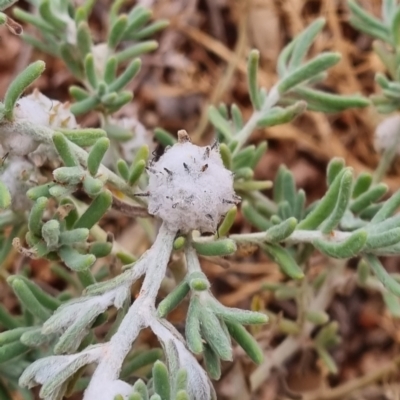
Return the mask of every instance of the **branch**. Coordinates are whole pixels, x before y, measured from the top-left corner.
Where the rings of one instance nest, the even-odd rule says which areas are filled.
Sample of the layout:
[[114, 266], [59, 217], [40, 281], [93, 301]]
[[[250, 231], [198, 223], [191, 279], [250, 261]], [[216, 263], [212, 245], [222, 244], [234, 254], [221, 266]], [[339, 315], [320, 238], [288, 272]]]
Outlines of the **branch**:
[[145, 208], [133, 205], [123, 201], [114, 196], [113, 195], [112, 204], [112, 208], [122, 213], [131, 217], [136, 217], [147, 218], [152, 217]]
[[172, 249], [176, 233], [169, 230], [163, 224], [154, 245], [146, 252], [138, 262], [144, 263], [148, 263], [145, 278], [138, 297], [128, 311], [117, 331], [106, 346], [106, 351], [103, 355], [94, 373], [88, 388], [85, 393], [84, 400], [96, 400], [103, 397], [101, 396], [111, 381], [117, 381], [124, 360], [131, 349], [132, 344], [142, 329], [148, 326], [153, 321], [155, 314], [155, 301], [159, 288], [164, 277]]
[[[257, 390], [270, 376], [273, 369], [282, 367], [294, 354], [302, 348], [304, 338], [308, 338], [316, 326], [310, 322], [306, 322], [300, 335], [296, 336], [289, 336], [277, 347], [270, 354], [266, 355], [265, 360], [250, 376], [250, 383], [252, 391]], [[313, 312], [318, 312], [325, 311], [329, 306], [335, 294], [338, 285], [346, 279], [341, 274], [343, 264], [342, 263], [331, 270], [324, 283], [314, 300], [309, 306], [308, 311]]]
[[276, 104], [279, 100], [280, 95], [279, 94], [277, 84], [271, 88], [264, 102], [259, 110], [255, 110], [250, 118], [243, 127], [237, 134], [234, 140], [238, 142], [238, 144], [233, 154], [240, 150], [244, 143], [246, 143], [250, 136], [256, 128], [261, 118], [265, 116], [266, 112]]
[[325, 388], [319, 389], [303, 396], [303, 400], [328, 400], [343, 399], [347, 395], [355, 392], [355, 391], [383, 378], [387, 375], [398, 371], [400, 364], [400, 356], [398, 356], [393, 361], [382, 367], [376, 370], [371, 371], [370, 373], [356, 379], [353, 379], [339, 386], [332, 389], [327, 389]]

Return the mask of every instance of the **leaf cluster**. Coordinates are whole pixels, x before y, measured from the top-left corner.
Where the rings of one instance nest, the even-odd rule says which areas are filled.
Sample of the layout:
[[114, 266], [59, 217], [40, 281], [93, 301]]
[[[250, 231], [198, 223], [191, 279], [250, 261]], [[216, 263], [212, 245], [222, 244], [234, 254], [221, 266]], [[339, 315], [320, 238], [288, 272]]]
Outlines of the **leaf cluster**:
[[374, 51], [387, 69], [387, 75], [379, 72], [375, 76], [375, 81], [380, 86], [382, 93], [372, 96], [372, 100], [378, 111], [384, 114], [393, 112], [400, 108], [400, 67], [398, 62], [400, 38], [399, 32], [400, 28], [400, 6], [396, 0], [382, 0], [381, 17], [380, 19], [369, 13], [355, 0], [349, 0], [348, 3], [351, 14], [349, 22], [353, 27], [375, 39], [373, 45]]
[[[146, 53], [154, 51], [158, 45], [156, 41], [150, 39], [153, 35], [162, 30], [168, 25], [168, 21], [162, 20], [151, 22], [152, 15], [151, 11], [139, 5], [133, 8], [126, 14], [120, 12], [123, 2], [117, 0], [111, 8], [104, 41], [97, 43], [93, 42], [93, 35], [90, 28], [89, 19], [95, 3], [93, 0], [86, 0], [79, 7], [75, 7], [72, 1], [56, 0], [31, 0], [32, 6], [38, 13], [30, 13], [16, 6], [13, 11], [16, 18], [37, 28], [40, 33], [40, 38], [27, 34], [22, 35], [25, 41], [44, 52], [49, 53], [55, 57], [62, 59], [72, 74], [83, 86], [72, 85], [69, 92], [76, 102], [71, 107], [71, 111], [76, 115], [84, 114], [92, 110], [96, 110], [106, 115], [112, 114], [131, 101], [133, 97], [131, 91], [124, 89], [140, 70], [141, 62], [138, 57]], [[119, 139], [121, 135], [121, 128], [110, 124], [107, 130], [111, 139]], [[125, 131], [124, 136], [133, 137], [131, 132]]]

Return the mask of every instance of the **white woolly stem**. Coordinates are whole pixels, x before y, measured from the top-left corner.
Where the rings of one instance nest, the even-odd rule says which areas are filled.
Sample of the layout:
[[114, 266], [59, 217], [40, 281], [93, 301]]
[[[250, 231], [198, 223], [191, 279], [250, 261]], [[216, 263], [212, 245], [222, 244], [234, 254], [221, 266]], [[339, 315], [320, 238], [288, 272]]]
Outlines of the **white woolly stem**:
[[102, 397], [102, 392], [105, 391], [110, 381], [117, 380], [124, 360], [131, 349], [133, 341], [136, 339], [140, 331], [151, 323], [155, 317], [155, 300], [166, 271], [176, 233], [170, 230], [163, 224], [160, 229], [159, 233], [156, 240], [151, 248], [144, 256], [141, 262], [145, 262], [149, 260], [144, 281], [139, 295], [127, 313], [117, 331], [112, 337], [110, 341], [105, 347], [105, 351], [94, 373], [89, 386], [85, 393], [84, 400], [96, 400]]
[[154, 333], [164, 345], [168, 356], [168, 343], [171, 342], [174, 344], [179, 361], [179, 367], [184, 367], [188, 373], [188, 383], [187, 387], [190, 399], [197, 400], [204, 400], [215, 399], [215, 393], [212, 385], [206, 373], [186, 346], [184, 340], [178, 331], [167, 321], [161, 321], [154, 316], [149, 319], [149, 326]]
[[[289, 244], [310, 243], [315, 240], [318, 239], [328, 240], [332, 242], [340, 242], [345, 240], [349, 238], [354, 232], [348, 232], [334, 231], [329, 234], [325, 234], [319, 231], [301, 230], [295, 230], [290, 236], [282, 241]], [[236, 234], [230, 235], [231, 239], [237, 242], [266, 242], [266, 235], [265, 231], [260, 233], [240, 234]]]
[[188, 234], [187, 238], [187, 242], [185, 248], [185, 255], [187, 266], [188, 274], [195, 272], [202, 272], [202, 271], [196, 251], [192, 245], [192, 241]]

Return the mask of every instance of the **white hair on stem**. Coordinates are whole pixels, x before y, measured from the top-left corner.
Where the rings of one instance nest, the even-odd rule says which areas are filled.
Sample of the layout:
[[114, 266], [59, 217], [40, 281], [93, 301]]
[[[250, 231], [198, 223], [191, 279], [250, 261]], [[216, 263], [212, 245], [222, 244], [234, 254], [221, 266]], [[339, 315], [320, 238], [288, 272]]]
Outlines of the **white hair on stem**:
[[[50, 386], [54, 393], [62, 392], [64, 382], [59, 375], [56, 382], [48, 382], [40, 375], [41, 366], [56, 360], [69, 364], [69, 372], [73, 373], [77, 367], [94, 361], [97, 365], [90, 383], [84, 394], [84, 400], [113, 400], [118, 393], [127, 398], [133, 390], [129, 384], [119, 379], [120, 372], [123, 364], [141, 330], [149, 326], [158, 337], [162, 345], [167, 349], [167, 343], [172, 343], [176, 351], [179, 367], [186, 368], [188, 375], [188, 392], [192, 400], [200, 400], [214, 398], [215, 392], [206, 373], [186, 347], [185, 341], [172, 325], [158, 317], [156, 313], [155, 302], [159, 289], [164, 278], [176, 235], [179, 231], [187, 233], [193, 230], [214, 231], [220, 219], [238, 199], [233, 190], [233, 176], [223, 165], [216, 142], [213, 146], [199, 147], [191, 144], [186, 131], [179, 131], [179, 143], [174, 146], [157, 162], [150, 167], [149, 204], [154, 213], [164, 220], [154, 243], [131, 268], [112, 280], [92, 285], [86, 289], [86, 295], [79, 300], [63, 305], [44, 325], [44, 331], [65, 334], [76, 316], [90, 325], [96, 316], [112, 305], [120, 308], [129, 295], [131, 284], [141, 276], [145, 276], [139, 295], [130, 308], [115, 333], [107, 343], [96, 346], [96, 353], [90, 350], [91, 356], [75, 360], [75, 356], [86, 354], [90, 348], [74, 355], [50, 357], [34, 362], [25, 376], [24, 384], [34, 385], [40, 383], [46, 388]], [[192, 249], [186, 253], [190, 266], [189, 270], [200, 268], [196, 252]], [[81, 334], [85, 333], [86, 325], [78, 323]], [[83, 319], [89, 314], [87, 321]]]

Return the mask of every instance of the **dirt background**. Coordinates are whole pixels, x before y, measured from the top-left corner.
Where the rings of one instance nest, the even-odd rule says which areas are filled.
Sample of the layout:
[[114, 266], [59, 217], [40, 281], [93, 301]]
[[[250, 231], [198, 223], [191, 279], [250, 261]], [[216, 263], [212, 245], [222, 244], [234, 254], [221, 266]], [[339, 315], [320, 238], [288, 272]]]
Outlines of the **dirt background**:
[[[354, 30], [348, 23], [348, 9], [345, 0], [160, 0], [153, 3], [154, 17], [171, 19], [170, 28], [158, 35], [160, 46], [158, 51], [143, 58], [143, 67], [139, 76], [130, 86], [136, 95], [131, 110], [149, 130], [158, 125], [173, 132], [183, 128], [190, 132], [197, 142], [207, 142], [213, 134], [206, 117], [207, 104], [237, 103], [247, 118], [252, 112], [246, 86], [246, 56], [251, 48], [259, 48], [261, 55], [260, 84], [268, 88], [277, 80], [275, 67], [278, 55], [283, 46], [317, 17], [324, 16], [328, 23], [312, 48], [311, 55], [328, 50], [340, 52], [343, 60], [330, 71], [325, 86], [326, 90], [344, 94], [361, 93], [367, 96], [378, 91], [373, 79], [376, 72], [384, 72], [384, 67], [372, 51], [370, 38]], [[234, 362], [223, 364], [223, 376], [216, 386], [220, 399], [240, 400], [309, 399], [400, 399], [400, 386], [393, 362], [399, 358], [399, 322], [388, 315], [378, 295], [358, 289], [353, 286], [337, 296], [329, 309], [330, 316], [339, 322], [342, 342], [331, 351], [340, 369], [336, 376], [329, 375], [326, 369], [307, 346], [280, 370], [275, 372], [256, 393], [250, 393], [247, 380], [255, 367], [237, 350]], [[293, 123], [255, 132], [250, 141], [255, 143], [268, 138], [270, 148], [257, 167], [256, 178], [272, 180], [280, 164], [285, 163], [294, 174], [298, 186], [305, 189], [311, 202], [325, 192], [325, 170], [328, 160], [335, 156], [343, 157], [356, 172], [371, 171], [376, 167], [379, 158], [373, 147], [374, 128], [382, 118], [372, 107], [364, 110], [352, 110], [332, 115], [307, 112]], [[206, 261], [203, 266], [212, 283], [215, 295], [226, 305], [247, 308], [271, 307], [284, 310], [287, 316], [295, 317], [295, 307], [289, 302], [276, 302], [268, 293], [260, 291], [263, 282], [281, 279], [274, 264], [256, 252], [251, 256], [240, 255], [231, 260], [230, 268], [226, 269]], [[32, 49], [5, 29], [0, 30], [0, 97], [4, 94], [9, 83], [31, 60], [44, 59], [48, 67], [37, 85], [47, 96], [68, 101], [68, 86], [74, 82], [62, 62]], [[134, 220], [111, 214], [104, 228], [114, 231], [123, 243], [130, 243], [132, 235], [139, 232]], [[47, 262], [31, 261], [30, 265], [35, 280], [52, 292], [57, 292], [61, 284], [49, 269]], [[107, 1], [99, 0], [96, 5], [91, 21], [95, 40], [101, 40], [108, 15]], [[269, 325], [255, 333], [265, 348], [272, 351], [282, 338]], [[386, 180], [392, 191], [400, 186], [400, 162], [396, 161]], [[15, 299], [2, 282], [2, 301], [9, 309], [16, 309]], [[381, 0], [359, 0], [364, 7], [376, 15], [380, 13]], [[143, 238], [130, 245], [135, 252], [143, 251], [148, 244]], [[249, 227], [239, 216], [235, 226], [235, 231], [249, 231]], [[92, 126], [98, 122], [92, 114], [79, 121], [85, 126]], [[15, 257], [6, 268], [13, 274], [18, 266]], [[181, 323], [184, 313], [174, 314], [174, 320]], [[398, 269], [398, 260], [392, 259], [389, 268]], [[152, 5], [152, 0], [142, 0], [143, 5]], [[154, 342], [149, 334], [142, 339]]]

